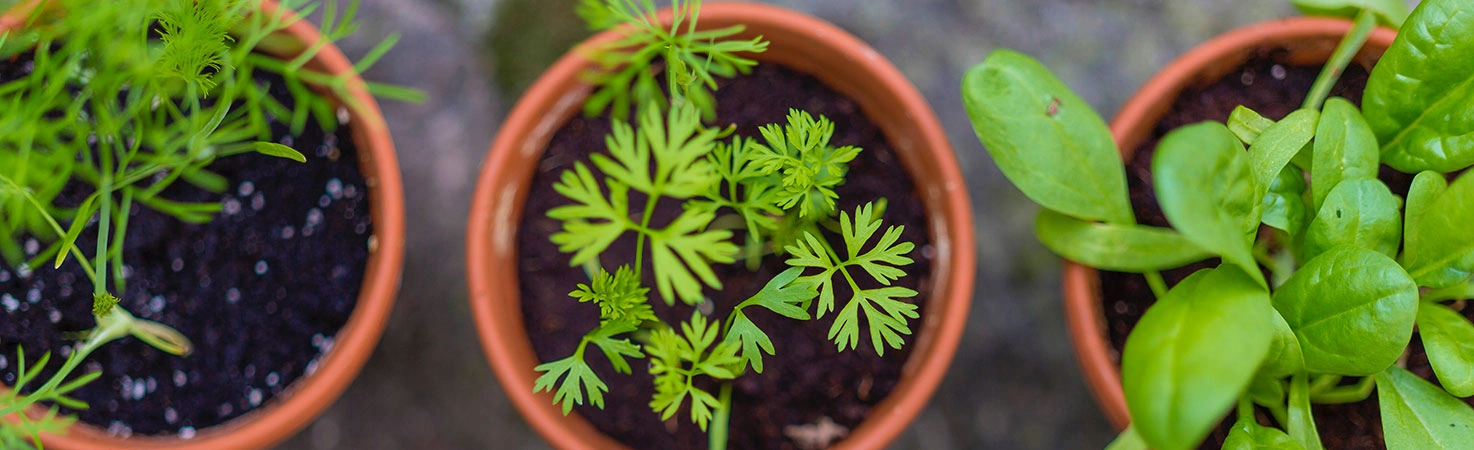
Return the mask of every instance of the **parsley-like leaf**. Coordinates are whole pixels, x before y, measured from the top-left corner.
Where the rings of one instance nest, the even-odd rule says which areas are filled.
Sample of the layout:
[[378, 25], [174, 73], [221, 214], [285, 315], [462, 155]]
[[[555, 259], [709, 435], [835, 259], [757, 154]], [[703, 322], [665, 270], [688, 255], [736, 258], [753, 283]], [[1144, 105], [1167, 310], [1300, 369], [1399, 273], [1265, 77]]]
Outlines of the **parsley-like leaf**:
[[724, 339], [727, 342], [736, 342], [741, 344], [740, 358], [744, 367], [749, 365], [758, 373], [763, 373], [762, 351], [774, 356], [775, 350], [770, 338], [747, 317], [744, 308], [751, 305], [761, 306], [783, 316], [798, 320], [809, 320], [810, 316], [806, 309], [817, 293], [812, 285], [804, 283], [794, 283], [804, 270], [798, 266], [784, 271], [769, 281], [761, 291], [739, 305], [732, 314], [732, 324]]
[[613, 276], [601, 268], [594, 274], [591, 284], [579, 284], [570, 295], [582, 302], [593, 302], [600, 307], [601, 324], [615, 323], [626, 324], [636, 327], [645, 321], [659, 320], [654, 314], [647, 297], [649, 288], [643, 287], [634, 271], [627, 266], [620, 266]]
[[834, 188], [843, 183], [849, 164], [861, 151], [859, 147], [847, 146], [836, 148], [829, 145], [834, 132], [834, 123], [821, 115], [816, 121], [809, 113], [795, 109], [789, 111], [786, 128], [773, 123], [759, 129], [766, 140], [767, 146], [758, 145], [755, 159], [765, 173], [782, 173], [782, 190], [775, 203], [786, 211], [798, 207], [801, 217], [815, 216], [828, 218], [833, 214], [838, 196]]
[[[898, 349], [903, 345], [901, 335], [912, 334], [906, 320], [919, 317], [916, 305], [899, 300], [916, 296], [917, 291], [889, 284], [906, 274], [900, 267], [914, 262], [904, 255], [914, 249], [914, 243], [898, 241], [904, 226], [890, 226], [876, 244], [868, 251], [861, 251], [882, 225], [872, 202], [856, 209], [853, 222], [848, 213], [841, 212], [840, 222], [847, 258], [839, 260], [825, 243], [811, 233], [806, 233], [805, 238], [786, 248], [792, 257], [787, 262], [790, 266], [819, 268], [821, 273], [802, 277], [797, 281], [817, 288], [819, 292], [819, 318], [834, 308], [834, 276], [840, 274], [853, 292], [853, 297], [839, 313], [829, 332], [829, 338], [835, 341], [840, 350], [857, 348], [859, 336], [858, 312], [863, 311], [869, 325], [872, 344], [878, 355], [883, 355], [885, 346]], [[859, 267], [885, 288], [861, 289], [848, 267]]]
[[574, 169], [563, 172], [561, 180], [554, 185], [554, 189], [577, 203], [554, 208], [548, 212], [548, 217], [563, 221], [563, 230], [553, 235], [550, 239], [564, 252], [576, 251], [569, 264], [578, 265], [593, 260], [606, 249], [626, 230], [636, 225], [628, 218], [629, 212], [627, 186], [617, 182], [609, 182], [609, 194], [606, 198], [590, 170], [581, 163], [576, 163]]
[[[554, 402], [562, 405], [563, 414], [567, 415], [575, 404], [583, 405], [585, 390], [591, 404], [603, 409], [603, 393], [608, 391], [608, 387], [583, 360], [582, 350], [572, 356], [559, 360], [538, 365], [533, 370], [544, 373], [535, 380], [534, 392], [553, 391], [555, 386]], [[566, 375], [561, 385], [558, 380]]]
[[589, 342], [594, 343], [609, 360], [617, 372], [627, 374], [632, 373], [631, 368], [624, 357], [644, 358], [639, 346], [626, 339], [615, 339], [614, 336], [637, 331], [637, 325], [626, 323], [614, 322], [604, 324], [585, 337]]
[[742, 362], [737, 355], [738, 345], [733, 342], [715, 343], [719, 335], [719, 324], [713, 323], [708, 326], [706, 318], [694, 312], [692, 318], [681, 325], [682, 335], [669, 328], [656, 330], [645, 348], [651, 357], [650, 373], [655, 377], [656, 393], [650, 404], [651, 409], [661, 414], [663, 421], [673, 417], [687, 397], [691, 397], [691, 420], [705, 431], [715, 409], [722, 407], [721, 402], [713, 395], [693, 385], [692, 380], [697, 376], [706, 376], [718, 379], [733, 379], [737, 373], [732, 369]]
[[[654, 196], [685, 199], [706, 193], [718, 178], [705, 156], [713, 150], [718, 130], [702, 127], [697, 111], [689, 105], [681, 105], [671, 109], [668, 115], [649, 107], [640, 117], [638, 132], [625, 123], [617, 121], [613, 123], [613, 133], [605, 139], [610, 156], [596, 154], [591, 157], [595, 165], [610, 178], [638, 191]], [[654, 159], [654, 174], [649, 170]]]
[[713, 230], [705, 229], [714, 219], [714, 213], [708, 211], [686, 210], [666, 228], [652, 233], [650, 241], [652, 259], [658, 291], [668, 304], [673, 304], [675, 296], [679, 296], [685, 303], [693, 305], [702, 302], [701, 282], [715, 289], [721, 289], [722, 284], [710, 267], [711, 263], [732, 263], [739, 249], [729, 241], [732, 234], [729, 230]]

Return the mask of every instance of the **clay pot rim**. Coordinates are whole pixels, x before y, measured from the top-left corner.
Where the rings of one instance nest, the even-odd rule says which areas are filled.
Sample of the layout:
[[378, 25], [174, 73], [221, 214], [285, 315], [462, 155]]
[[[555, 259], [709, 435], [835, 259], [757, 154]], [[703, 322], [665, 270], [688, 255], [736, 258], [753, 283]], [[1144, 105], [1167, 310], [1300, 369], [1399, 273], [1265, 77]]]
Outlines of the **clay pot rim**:
[[[923, 408], [945, 374], [961, 337], [971, 299], [975, 262], [972, 215], [962, 175], [938, 121], [920, 93], [891, 63], [859, 39], [829, 23], [786, 9], [768, 5], [733, 3], [704, 4], [700, 23], [716, 27], [743, 22], [754, 32], [771, 36], [781, 33], [801, 35], [846, 56], [855, 69], [883, 81], [921, 137], [920, 141], [896, 146], [894, 132], [886, 134], [900, 154], [903, 148], [917, 147], [916, 156], [904, 157], [908, 170], [914, 165], [935, 164], [940, 175], [929, 180], [912, 176], [926, 201], [933, 241], [939, 255], [933, 267], [935, 292], [899, 386], [837, 447], [842, 448], [880, 448], [895, 438]], [[565, 417], [547, 393], [532, 393], [535, 360], [521, 319], [515, 270], [505, 270], [515, 263], [515, 224], [525, 199], [529, 177], [516, 184], [501, 179], [516, 177], [517, 170], [507, 167], [517, 161], [542, 155], [548, 137], [576, 110], [589, 89], [577, 77], [588, 64], [579, 51], [588, 45], [610, 41], [618, 36], [606, 32], [589, 39], [552, 65], [522, 97], [505, 121], [479, 177], [468, 225], [467, 267], [472, 311], [483, 346], [502, 387], [523, 416], [553, 447], [573, 449], [616, 448], [623, 446], [595, 430], [587, 421], [575, 414]], [[825, 83], [858, 101], [869, 117], [877, 116], [852, 92], [846, 92], [825, 78]], [[497, 315], [515, 311], [507, 323], [497, 325]], [[512, 299], [509, 306], [495, 307], [493, 301]], [[924, 194], [923, 183], [931, 185], [936, 195]], [[783, 51], [775, 43], [764, 56]]]
[[[1344, 19], [1297, 17], [1253, 24], [1232, 30], [1201, 44], [1174, 60], [1149, 79], [1120, 109], [1109, 125], [1124, 161], [1128, 160], [1182, 90], [1200, 83], [1214, 68], [1235, 67], [1247, 60], [1257, 48], [1282, 47], [1308, 39], [1330, 39], [1332, 45], [1351, 29], [1352, 23]], [[1111, 350], [1103, 312], [1099, 275], [1096, 269], [1066, 260], [1063, 269], [1062, 282], [1066, 317], [1074, 350], [1089, 387], [1098, 405], [1118, 431], [1126, 428], [1130, 421], [1121, 384], [1119, 367], [1109, 356]], [[1378, 27], [1371, 34], [1355, 62], [1369, 64], [1391, 44], [1396, 35], [1396, 30]]]
[[[66, 435], [43, 435], [43, 442], [48, 448], [86, 450], [137, 448], [183, 450], [248, 449], [265, 448], [279, 443], [309, 424], [339, 397], [356, 376], [375, 348], [386, 324], [397, 294], [404, 255], [405, 225], [402, 181], [391, 136], [376, 102], [366, 89], [364, 81], [357, 74], [350, 76], [349, 91], [367, 113], [363, 117], [352, 111], [353, 135], [359, 149], [360, 167], [369, 189], [370, 211], [375, 230], [370, 240], [370, 253], [358, 302], [348, 321], [336, 335], [334, 348], [319, 357], [316, 371], [297, 380], [266, 404], [244, 415], [218, 425], [201, 429], [192, 439], [182, 439], [177, 436], [137, 436], [126, 438], [113, 437], [97, 427], [75, 423]], [[335, 74], [351, 73], [353, 66], [336, 46], [331, 43], [322, 47], [309, 66]], [[316, 42], [322, 38], [316, 27], [306, 19], [294, 21], [282, 31], [304, 42]], [[276, 0], [260, 0], [260, 13], [271, 14], [283, 9]], [[19, 26], [25, 20], [0, 15], [0, 28]], [[34, 407], [29, 412], [33, 417], [43, 411]], [[285, 10], [286, 18], [296, 18], [295, 13]]]

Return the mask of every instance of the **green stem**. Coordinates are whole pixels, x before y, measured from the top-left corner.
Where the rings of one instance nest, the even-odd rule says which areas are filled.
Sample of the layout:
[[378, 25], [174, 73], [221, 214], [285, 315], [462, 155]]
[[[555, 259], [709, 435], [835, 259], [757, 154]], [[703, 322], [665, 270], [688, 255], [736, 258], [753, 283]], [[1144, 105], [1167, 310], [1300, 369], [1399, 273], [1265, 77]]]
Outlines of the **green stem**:
[[1239, 421], [1250, 422], [1254, 422], [1254, 404], [1251, 396], [1247, 394], [1247, 393], [1239, 398], [1237, 412]]
[[101, 295], [106, 294], [107, 259], [106, 259], [110, 234], [112, 201], [112, 174], [105, 171], [99, 184], [99, 198], [100, 204], [99, 229], [97, 241], [97, 248], [93, 265], [95, 271], [94, 282], [94, 295]]
[[1159, 271], [1148, 271], [1143, 273], [1154, 295], [1158, 299], [1164, 297], [1168, 291], [1165, 281]]
[[1352, 30], [1341, 41], [1315, 81], [1302, 106], [1305, 109], [1319, 110], [1333, 86], [1356, 53], [1367, 39], [1376, 24], [1375, 14], [1369, 9], [1364, 9], [1356, 16]]
[[716, 410], [709, 431], [709, 450], [725, 450], [727, 445], [728, 435], [728, 427], [732, 406], [731, 400], [732, 388], [732, 382], [722, 383], [719, 395], [720, 406]]
[[1374, 377], [1369, 376], [1364, 378], [1354, 385], [1340, 386], [1318, 393], [1312, 394], [1309, 399], [1314, 403], [1321, 404], [1337, 404], [1354, 403], [1367, 399], [1370, 395], [1375, 387]]
[[1306, 450], [1324, 450], [1320, 440], [1312, 414], [1309, 396], [1308, 375], [1303, 372], [1292, 376], [1289, 394], [1288, 417], [1285, 427], [1289, 435], [1299, 443]]
[[647, 200], [640, 224], [640, 230], [637, 234], [636, 256], [634, 268], [637, 279], [641, 279], [643, 271], [643, 256], [646, 236], [649, 232], [649, 226], [653, 213], [659, 198], [656, 194], [649, 194]]
[[1334, 388], [1339, 384], [1343, 377], [1338, 375], [1331, 375], [1327, 374], [1317, 376], [1310, 382], [1309, 393], [1313, 398], [1321, 393], [1325, 392]]

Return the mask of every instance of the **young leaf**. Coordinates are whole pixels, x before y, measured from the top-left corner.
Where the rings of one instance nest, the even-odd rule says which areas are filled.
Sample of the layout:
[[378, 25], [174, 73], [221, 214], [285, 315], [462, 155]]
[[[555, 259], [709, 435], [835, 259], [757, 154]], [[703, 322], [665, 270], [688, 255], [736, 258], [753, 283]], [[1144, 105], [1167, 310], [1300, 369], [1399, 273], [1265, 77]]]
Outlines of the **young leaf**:
[[1036, 234], [1044, 245], [1063, 257], [1089, 266], [1107, 270], [1130, 272], [1141, 272], [1174, 268], [1213, 256], [1182, 235], [1171, 229], [1127, 224], [1094, 223], [1085, 221], [1047, 209], [1041, 209], [1035, 223]]
[[1273, 120], [1266, 118], [1249, 108], [1239, 105], [1231, 112], [1226, 125], [1245, 145], [1252, 145], [1261, 134], [1276, 123]]
[[[800, 278], [797, 282], [816, 288], [819, 292], [818, 318], [834, 308], [834, 276], [841, 273], [854, 294], [850, 301], [840, 311], [829, 331], [829, 338], [835, 342], [840, 350], [857, 348], [859, 337], [858, 313], [863, 310], [869, 325], [871, 340], [877, 354], [883, 356], [885, 346], [898, 349], [904, 344], [900, 336], [912, 334], [906, 320], [919, 317], [916, 305], [899, 299], [917, 296], [917, 291], [889, 284], [906, 274], [900, 267], [914, 262], [904, 255], [914, 249], [914, 243], [898, 241], [904, 227], [890, 226], [869, 251], [860, 252], [882, 225], [872, 202], [856, 209], [853, 222], [847, 212], [841, 212], [840, 223], [846, 250], [845, 259], [840, 260], [837, 255], [831, 255], [827, 246], [812, 234], [806, 233], [805, 238], [785, 248], [792, 257], [786, 262], [792, 267], [811, 267], [821, 269], [821, 273]], [[861, 289], [850, 270], [858, 266], [884, 287], [876, 289]]]
[[1415, 240], [1421, 237], [1421, 218], [1427, 212], [1429, 207], [1447, 188], [1448, 184], [1446, 179], [1442, 173], [1430, 171], [1424, 171], [1415, 176], [1408, 192], [1405, 207], [1403, 257], [1402, 262], [1407, 263], [1407, 252], [1415, 247], [1421, 248], [1420, 242], [1415, 244]]
[[1402, 368], [1393, 366], [1378, 374], [1375, 378], [1382, 425], [1389, 450], [1449, 450], [1474, 448], [1474, 409], [1442, 390]]
[[[638, 191], [654, 196], [685, 199], [706, 193], [719, 180], [705, 157], [713, 150], [718, 131], [701, 125], [698, 111], [692, 106], [684, 104], [673, 107], [667, 116], [655, 108], [646, 108], [640, 116], [638, 132], [619, 120], [612, 123], [612, 134], [605, 139], [610, 157], [595, 153], [591, 158], [596, 166], [610, 178]], [[654, 173], [650, 171], [653, 159]]]
[[646, 321], [654, 321], [659, 320], [654, 314], [647, 297], [649, 289], [641, 285], [637, 275], [627, 266], [620, 266], [613, 276], [601, 268], [594, 275], [591, 283], [577, 285], [577, 289], [569, 294], [581, 302], [593, 302], [600, 307], [601, 324], [617, 323], [636, 327]]
[[1424, 176], [1415, 177], [1414, 189], [1423, 189], [1409, 193], [1411, 199], [1416, 196], [1420, 203], [1415, 207], [1409, 204], [1409, 225], [1406, 230], [1409, 235], [1402, 259], [1403, 265], [1420, 286], [1440, 288], [1456, 284], [1468, 279], [1474, 271], [1474, 233], [1468, 233], [1468, 225], [1474, 222], [1474, 177], [1466, 174], [1459, 177], [1424, 207], [1421, 201], [1429, 195], [1426, 191], [1437, 190], [1437, 181], [1423, 179], [1421, 187], [1419, 182]]
[[1257, 198], [1261, 198], [1291, 160], [1307, 146], [1315, 135], [1319, 114], [1316, 110], [1300, 109], [1291, 113], [1268, 128], [1254, 140], [1249, 149], [1250, 164], [1259, 189]]
[[1280, 378], [1305, 371], [1305, 362], [1303, 352], [1294, 331], [1279, 311], [1274, 310], [1272, 325], [1274, 329], [1273, 337], [1269, 352], [1260, 371], [1261, 376]]
[[[608, 391], [608, 387], [583, 360], [580, 353], [567, 358], [538, 365], [533, 370], [544, 373], [535, 380], [534, 392], [553, 391], [557, 385], [554, 402], [562, 405], [563, 414], [567, 415], [575, 404], [584, 405], [584, 393], [587, 392], [590, 404], [603, 409], [603, 393]], [[559, 378], [564, 378], [560, 384]]]
[[1258, 266], [1251, 253], [1251, 239], [1259, 224], [1262, 193], [1253, 174], [1248, 157], [1241, 144], [1224, 125], [1211, 121], [1179, 128], [1167, 134], [1160, 142], [1152, 164], [1157, 196], [1164, 214], [1176, 229], [1198, 246], [1221, 256], [1227, 261], [1260, 279]]
[[1307, 206], [1303, 198], [1307, 188], [1304, 178], [1304, 173], [1296, 166], [1286, 166], [1270, 185], [1261, 205], [1262, 213], [1261, 221], [1265, 224], [1288, 233], [1292, 240], [1302, 235], [1307, 224]]
[[575, 266], [594, 260], [626, 230], [636, 226], [629, 217], [628, 188], [617, 182], [609, 182], [609, 194], [606, 198], [590, 170], [581, 163], [575, 163], [574, 169], [563, 171], [561, 178], [553, 187], [558, 192], [577, 203], [551, 209], [547, 214], [551, 218], [563, 221], [563, 230], [551, 236], [551, 240], [564, 252], [575, 252], [569, 264]]
[[1311, 372], [1353, 376], [1367, 376], [1383, 370], [1401, 355], [1410, 338], [1417, 312], [1418, 288], [1397, 263], [1383, 254], [1357, 247], [1340, 245], [1309, 261], [1273, 294], [1273, 304], [1293, 331], [1303, 352], [1305, 368]]
[[635, 331], [639, 329], [633, 324], [617, 323], [605, 323], [587, 335], [586, 339], [600, 348], [601, 352], [608, 358], [616, 372], [627, 374], [632, 373], [631, 368], [625, 357], [644, 358], [639, 346], [626, 339], [615, 339], [614, 336]]
[[1272, 332], [1268, 325], [1272, 319], [1268, 292], [1236, 267], [1225, 266], [1195, 273], [1182, 281], [1147, 310], [1127, 340], [1122, 357], [1122, 384], [1134, 428], [1151, 447], [1163, 450], [1194, 448], [1218, 422], [1246, 389], [1269, 350]]
[[743, 366], [750, 365], [758, 374], [763, 372], [763, 364], [761, 351], [771, 355], [775, 354], [773, 344], [765, 332], [758, 328], [745, 314], [744, 308], [753, 305], [761, 306], [786, 317], [797, 320], [809, 320], [811, 315], [806, 311], [807, 305], [818, 295], [814, 285], [809, 283], [794, 283], [803, 272], [802, 267], [792, 267], [776, 276], [766, 284], [762, 290], [735, 308], [732, 325], [725, 335], [724, 342], [736, 342], [741, 344], [741, 357]]
[[1468, 107], [1474, 100], [1474, 60], [1465, 56], [1474, 53], [1474, 15], [1467, 14], [1466, 0], [1423, 0], [1409, 16], [1409, 28], [1400, 33], [1369, 75], [1363, 101], [1363, 113], [1382, 144], [1381, 161], [1407, 174], [1424, 170], [1451, 172], [1474, 165], [1474, 115]]
[[1246, 420], [1242, 418], [1236, 422], [1222, 445], [1222, 450], [1305, 450], [1302, 446], [1283, 431], [1273, 428], [1260, 425], [1252, 420]]
[[691, 397], [691, 418], [704, 432], [712, 416], [712, 410], [722, 406], [716, 397], [692, 384], [692, 379], [697, 376], [707, 376], [719, 379], [731, 379], [737, 375], [732, 369], [742, 362], [737, 353], [738, 343], [724, 341], [713, 346], [720, 334], [717, 323], [707, 324], [706, 319], [698, 313], [693, 313], [692, 319], [681, 324], [682, 335], [671, 329], [664, 328], [653, 331], [646, 349], [651, 358], [650, 374], [655, 377], [656, 393], [649, 406], [661, 415], [664, 421], [674, 416], [687, 397]]
[[1310, 16], [1327, 16], [1332, 17], [1353, 18], [1363, 9], [1369, 9], [1375, 12], [1380, 23], [1395, 28], [1400, 27], [1408, 15], [1408, 6], [1403, 0], [1290, 0], [1303, 14]]
[[830, 145], [835, 125], [823, 115], [816, 120], [807, 112], [791, 109], [787, 117], [787, 125], [782, 127], [776, 124], [764, 126], [760, 130], [766, 141], [766, 146], [754, 144], [753, 162], [759, 166], [764, 174], [781, 174], [783, 188], [775, 194], [775, 204], [784, 210], [791, 210], [797, 206], [801, 217], [814, 216], [823, 218], [832, 217], [838, 196], [834, 189], [843, 182], [849, 164], [862, 150], [854, 146], [834, 147]]
[[1318, 210], [1331, 190], [1343, 180], [1376, 179], [1378, 169], [1378, 145], [1376, 137], [1357, 108], [1344, 98], [1334, 97], [1325, 103], [1316, 131], [1313, 154], [1313, 164], [1311, 170], [1312, 210]]
[[1124, 224], [1136, 223], [1127, 195], [1124, 168], [1112, 137], [1103, 120], [1089, 106], [1036, 60], [1012, 50], [996, 50], [981, 64], [967, 71], [962, 86], [962, 96], [976, 134], [1004, 175], [1030, 199], [1046, 208], [1085, 220]]
[[1466, 317], [1438, 303], [1422, 302], [1419, 307], [1417, 318], [1418, 329], [1430, 363], [1441, 385], [1451, 394], [1458, 397], [1468, 397], [1474, 394], [1474, 326]]
[[721, 289], [722, 284], [710, 267], [712, 263], [726, 264], [735, 261], [739, 248], [730, 242], [731, 231], [703, 229], [714, 220], [715, 214], [709, 211], [687, 210], [664, 229], [654, 231], [650, 236], [651, 259], [655, 274], [657, 289], [667, 304], [673, 304], [677, 297], [690, 306], [699, 303], [704, 299], [701, 293], [701, 283], [715, 289]]
[[293, 148], [284, 145], [272, 142], [256, 142], [252, 144], [252, 148], [259, 154], [292, 160], [301, 163], [306, 163], [306, 157]]
[[1332, 190], [1323, 203], [1321, 209], [1309, 225], [1304, 246], [1304, 258], [1311, 259], [1334, 246], [1347, 245], [1370, 249], [1391, 257], [1395, 256], [1401, 241], [1402, 219], [1399, 209], [1399, 200], [1386, 186], [1376, 179], [1356, 179], [1341, 182]]

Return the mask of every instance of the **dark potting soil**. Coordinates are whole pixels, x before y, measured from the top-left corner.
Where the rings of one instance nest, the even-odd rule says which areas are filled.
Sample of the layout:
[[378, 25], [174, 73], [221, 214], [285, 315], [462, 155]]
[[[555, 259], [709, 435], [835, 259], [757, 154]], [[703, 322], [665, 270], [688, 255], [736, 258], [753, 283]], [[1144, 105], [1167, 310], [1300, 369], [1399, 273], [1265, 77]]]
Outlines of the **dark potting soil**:
[[[1235, 106], [1244, 105], [1276, 121], [1298, 108], [1322, 67], [1278, 64], [1280, 51], [1261, 51], [1240, 68], [1211, 85], [1184, 91], [1125, 166], [1132, 204], [1139, 222], [1155, 226], [1168, 226], [1155, 196], [1150, 167], [1157, 141], [1168, 132], [1181, 126], [1204, 121], [1225, 122]], [[1313, 411], [1319, 433], [1327, 449], [1384, 449], [1376, 393], [1362, 402], [1340, 405], [1313, 405]], [[1128, 335], [1155, 298], [1144, 278], [1138, 274], [1100, 271], [1103, 308], [1113, 352], [1111, 356], [1118, 363]], [[1331, 92], [1331, 96], [1339, 96], [1359, 105], [1368, 74], [1362, 67], [1352, 64]], [[1420, 337], [1415, 332], [1408, 350], [1407, 369], [1436, 383], [1424, 352]], [[1379, 177], [1398, 195], [1405, 195], [1413, 176], [1382, 166]], [[1172, 285], [1199, 269], [1214, 267], [1219, 263], [1216, 258], [1163, 272], [1167, 282]], [[1219, 449], [1232, 424], [1231, 415], [1199, 447], [1205, 449]], [[1258, 419], [1265, 424], [1275, 423], [1261, 410]], [[1464, 308], [1462, 313], [1474, 320], [1474, 308]], [[1353, 383], [1358, 379], [1348, 379], [1342, 383]], [[1474, 399], [1464, 399], [1473, 405]]]
[[[883, 358], [876, 355], [867, 337], [862, 337], [859, 349], [840, 352], [826, 336], [835, 314], [804, 322], [787, 319], [763, 310], [751, 317], [775, 344], [777, 355], [764, 357], [765, 372], [744, 374], [734, 384], [730, 448], [795, 449], [799, 445], [786, 436], [793, 427], [817, 424], [826, 419], [851, 429], [867, 416], [871, 407], [893, 391], [915, 339], [908, 337], [902, 350], [887, 349]], [[866, 200], [889, 199], [884, 224], [906, 226], [901, 239], [917, 244], [907, 276], [897, 283], [921, 292], [914, 300], [924, 316], [932, 254], [922, 205], [913, 186], [879, 128], [869, 122], [852, 100], [837, 94], [812, 77], [773, 64], [760, 65], [753, 74], [728, 81], [717, 91], [719, 124], [737, 123], [739, 135], [756, 137], [760, 125], [783, 122], [790, 107], [828, 117], [836, 123], [833, 145], [855, 145], [865, 149], [851, 166], [847, 182], [838, 189], [840, 210], [851, 212]], [[609, 119], [574, 117], [554, 135], [534, 177], [518, 237], [520, 285], [523, 313], [539, 361], [551, 361], [571, 356], [581, 337], [598, 325], [598, 308], [567, 296], [577, 284], [588, 280], [580, 268], [569, 267], [570, 254], [561, 253], [548, 239], [562, 224], [545, 216], [549, 209], [570, 202], [550, 188], [556, 179], [576, 161], [587, 161], [591, 152], [606, 152], [604, 137], [610, 130]], [[648, 406], [654, 391], [645, 363], [636, 362], [633, 375], [616, 374], [601, 354], [585, 358], [610, 388], [603, 411], [588, 405], [574, 408], [603, 432], [637, 449], [707, 448], [707, 436], [689, 420], [689, 403], [671, 420], [663, 423]], [[750, 271], [741, 263], [713, 267], [724, 283], [721, 291], [706, 290], [715, 307], [712, 318], [725, 318], [731, 307], [759, 291], [772, 277], [787, 268], [781, 257], [768, 257], [758, 271]], [[682, 305], [667, 307], [652, 290], [651, 301], [658, 315], [670, 325], [689, 319], [693, 309]], [[634, 239], [623, 239], [605, 253], [605, 262], [633, 260]], [[661, 203], [656, 223], [673, 217], [679, 205]], [[838, 290], [835, 303], [843, 305], [850, 293]], [[716, 394], [715, 383], [703, 387]], [[914, 331], [921, 320], [910, 320]]]
[[[226, 193], [211, 193], [178, 181], [160, 195], [173, 201], [221, 203], [223, 209], [210, 224], [186, 224], [162, 213], [136, 204], [131, 210], [124, 252], [128, 284], [119, 304], [137, 316], [171, 325], [193, 341], [194, 353], [185, 357], [170, 356], [132, 337], [114, 341], [94, 352], [76, 374], [101, 370], [103, 375], [74, 394], [91, 408], [77, 413], [81, 420], [117, 434], [192, 436], [195, 432], [240, 416], [270, 401], [301, 377], [312, 372], [357, 303], [372, 234], [366, 188], [348, 126], [326, 134], [316, 124], [293, 136], [285, 126], [273, 125], [273, 140], [296, 148], [308, 158], [307, 164], [252, 154], [222, 158], [208, 168], [231, 182]], [[0, 263], [0, 381], [10, 385], [16, 380], [16, 345], [24, 346], [28, 365], [49, 351], [54, 355], [43, 382], [75, 344], [73, 333], [93, 328], [91, 285], [79, 265], [70, 260], [59, 270], [27, 270]], [[273, 74], [256, 73], [257, 82], [270, 83], [272, 96], [290, 105], [284, 82]], [[95, 245], [95, 223], [77, 242], [90, 255]], [[22, 75], [14, 68], [25, 60], [0, 61], [0, 74]], [[27, 237], [22, 240], [29, 256], [47, 244]], [[79, 203], [81, 190], [69, 188], [62, 200]]]

